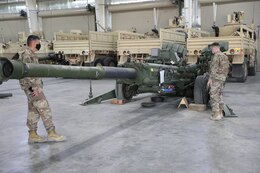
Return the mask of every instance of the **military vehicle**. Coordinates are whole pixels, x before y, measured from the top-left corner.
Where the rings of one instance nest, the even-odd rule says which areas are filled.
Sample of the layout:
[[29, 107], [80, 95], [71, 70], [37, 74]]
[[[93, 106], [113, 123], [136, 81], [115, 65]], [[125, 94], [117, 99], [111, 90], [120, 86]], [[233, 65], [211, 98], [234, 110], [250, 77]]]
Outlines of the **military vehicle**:
[[[25, 46], [26, 46], [26, 39], [25, 32], [19, 32], [18, 35], [18, 42], [12, 42], [0, 43], [0, 56], [5, 57], [10, 59], [15, 58], [16, 54]], [[52, 43], [43, 39], [43, 33], [31, 33], [37, 35], [41, 38], [41, 48], [40, 50], [36, 52], [37, 56], [41, 58], [42, 57], [47, 57], [52, 54], [54, 53], [52, 49]]]
[[256, 74], [257, 63], [256, 58], [257, 54], [256, 47], [256, 39], [255, 41], [256, 36], [253, 27], [243, 24], [244, 12], [235, 12], [231, 15], [228, 15], [228, 20], [226, 25], [222, 27], [215, 26], [211, 27], [215, 30], [215, 36], [206, 37], [190, 38], [187, 39], [188, 59], [188, 63], [192, 64], [196, 63], [202, 52], [202, 49], [207, 45], [213, 42], [223, 41], [227, 41], [229, 44], [229, 49], [225, 53], [229, 58], [232, 65], [230, 76], [234, 78], [239, 82], [244, 82], [249, 74], [253, 76]]
[[182, 45], [182, 47], [186, 48], [186, 38], [185, 33], [167, 29], [160, 29], [159, 33], [158, 33], [157, 37], [145, 36], [144, 34], [140, 34], [138, 35], [135, 33], [130, 34], [130, 33], [120, 33], [117, 41], [118, 63], [120, 64], [124, 64], [130, 55], [132, 61], [141, 62], [142, 62], [148, 57], [150, 57], [152, 48], [162, 49], [165, 44], [169, 43], [173, 43], [177, 44]]
[[53, 48], [57, 57], [63, 60], [61, 64], [74, 65], [80, 66], [89, 64], [95, 66], [99, 65], [100, 66], [117, 66], [118, 61], [117, 60], [117, 42], [118, 32], [99, 32], [91, 31], [87, 34], [84, 34], [79, 31], [77, 32], [72, 31], [71, 33], [67, 33], [59, 32], [54, 33]]
[[173, 31], [161, 29], [159, 33], [160, 37], [152, 38], [143, 34], [136, 33], [124, 31], [106, 32], [100, 32], [90, 31], [89, 34], [73, 33], [68, 33], [58, 32], [54, 33], [53, 48], [58, 59], [60, 59], [61, 64], [74, 65], [78, 65], [80, 66], [89, 64], [95, 66], [99, 65], [102, 66], [117, 66], [117, 64], [121, 64], [125, 63], [130, 54], [132, 62], [134, 60], [142, 62], [145, 58], [151, 55], [151, 48], [162, 48], [163, 45], [167, 43], [178, 43], [185, 47], [185, 34]]
[[[0, 83], [8, 80], [9, 79], [20, 79], [26, 77], [56, 77], [79, 78], [97, 79], [108, 78], [112, 78], [117, 79], [116, 90], [110, 92], [97, 98], [94, 98], [84, 103], [85, 104], [103, 100], [115, 95], [118, 99], [131, 100], [136, 94], [145, 93], [157, 93], [163, 95], [181, 95], [194, 96], [195, 103], [206, 104], [208, 101], [208, 93], [206, 87], [208, 78], [206, 74], [209, 68], [209, 62], [212, 56], [211, 49], [207, 46], [203, 51], [196, 64], [186, 65], [181, 62], [179, 62], [173, 65], [169, 65], [153, 63], [147, 63], [127, 62], [120, 67], [78, 67], [55, 65], [33, 64], [26, 64], [22, 62], [10, 60], [3, 58], [0, 59]], [[228, 44], [224, 41], [221, 45], [221, 50], [224, 51], [228, 50]]]

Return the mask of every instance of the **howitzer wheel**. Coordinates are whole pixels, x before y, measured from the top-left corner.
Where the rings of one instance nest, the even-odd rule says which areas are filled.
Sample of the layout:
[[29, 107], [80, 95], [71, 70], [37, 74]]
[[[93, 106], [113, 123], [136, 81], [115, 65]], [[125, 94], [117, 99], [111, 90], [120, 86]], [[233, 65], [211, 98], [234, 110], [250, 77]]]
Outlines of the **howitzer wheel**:
[[129, 85], [130, 84], [126, 84], [122, 83], [124, 84], [117, 84], [117, 88], [116, 86], [117, 89], [116, 94], [118, 99], [129, 100], [131, 100], [134, 95], [136, 94], [136, 90], [138, 90], [134, 87]]
[[164, 100], [164, 97], [160, 96], [153, 96], [155, 97], [151, 97], [151, 101], [154, 102], [164, 102], [165, 98]]
[[199, 77], [198, 75], [195, 81], [194, 90], [194, 100], [195, 104], [207, 104], [209, 99], [209, 95], [207, 89], [207, 87], [208, 77], [201, 75]]
[[145, 102], [141, 103], [141, 106], [146, 108], [150, 108], [155, 106], [157, 105], [153, 102]]

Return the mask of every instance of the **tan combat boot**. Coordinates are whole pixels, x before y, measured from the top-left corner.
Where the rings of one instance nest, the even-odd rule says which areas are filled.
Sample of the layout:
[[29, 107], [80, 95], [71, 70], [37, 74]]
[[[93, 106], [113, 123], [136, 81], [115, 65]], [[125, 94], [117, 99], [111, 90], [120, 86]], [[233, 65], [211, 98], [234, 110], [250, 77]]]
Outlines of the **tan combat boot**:
[[220, 118], [222, 118], [220, 113], [217, 111], [215, 112], [214, 110], [213, 113], [211, 117], [209, 118], [214, 121], [218, 121], [222, 119]]
[[33, 131], [29, 131], [29, 134], [28, 143], [32, 144], [30, 143], [41, 143], [45, 142], [45, 139], [43, 137], [39, 136], [35, 130], [31, 130]]
[[48, 141], [59, 142], [65, 141], [66, 139], [66, 137], [61, 135], [58, 135], [55, 130], [54, 128], [52, 131], [51, 129], [48, 133]]

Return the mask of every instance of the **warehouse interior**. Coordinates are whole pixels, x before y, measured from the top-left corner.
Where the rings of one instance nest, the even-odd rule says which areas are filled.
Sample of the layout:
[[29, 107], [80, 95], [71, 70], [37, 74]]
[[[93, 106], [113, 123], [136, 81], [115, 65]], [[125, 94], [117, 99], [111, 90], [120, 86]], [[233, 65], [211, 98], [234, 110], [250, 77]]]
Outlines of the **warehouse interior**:
[[[106, 100], [98, 103], [81, 106], [86, 101], [117, 88], [120, 74], [112, 79], [98, 78], [98, 72], [95, 72], [96, 77], [88, 75], [78, 77], [73, 75], [78, 73], [51, 75], [52, 71], [44, 74], [37, 73], [43, 80], [44, 91], [51, 108], [56, 129], [58, 133], [66, 136], [66, 141], [28, 144], [28, 130], [26, 123], [28, 105], [26, 96], [15, 77], [6, 77], [4, 65], [0, 63], [0, 95], [8, 93], [8, 97], [0, 98], [0, 173], [45, 173], [49, 172], [66, 173], [76, 172], [105, 173], [140, 173], [199, 173], [203, 172], [210, 173], [234, 172], [241, 173], [247, 172], [254, 173], [260, 172], [260, 117], [259, 78], [260, 60], [260, 46], [259, 42], [260, 24], [260, 1], [256, 0], [241, 1], [237, 0], [91, 0], [0, 0], [0, 44], [3, 48], [0, 52], [0, 57], [5, 57], [4, 46], [20, 42], [18, 33], [23, 33], [26, 37], [32, 33], [41, 33], [41, 42], [55, 43], [55, 33], [67, 33], [74, 32], [84, 36], [92, 32], [103, 33], [116, 32], [142, 34], [151, 33], [153, 29], [160, 30], [169, 27], [171, 19], [177, 16], [185, 16], [184, 28], [194, 28], [200, 31], [207, 32], [213, 38], [215, 33], [211, 26], [227, 26], [227, 15], [237, 11], [244, 12], [243, 20], [241, 25], [249, 26], [255, 35], [253, 42], [255, 53], [249, 54], [255, 58], [255, 74], [246, 76], [242, 81], [238, 82], [232, 78], [226, 81], [224, 92], [224, 101], [237, 116], [225, 117], [220, 121], [210, 121], [211, 110], [209, 106], [203, 110], [190, 110], [186, 104], [181, 105], [183, 97], [190, 103], [194, 103], [193, 98], [178, 96], [171, 97], [163, 96], [164, 101], [153, 104], [151, 108], [143, 107], [143, 103], [150, 102], [151, 98], [159, 96], [160, 92], [155, 93], [147, 92], [136, 93], [131, 101], [116, 101]], [[79, 67], [69, 64], [55, 64], [56, 70], [68, 70], [90, 68], [85, 66]], [[44, 126], [40, 119], [38, 133], [42, 136], [47, 136]], [[115, 70], [125, 67], [118, 65]], [[92, 67], [99, 70], [104, 68], [98, 67]], [[48, 66], [54, 65], [46, 61]]]

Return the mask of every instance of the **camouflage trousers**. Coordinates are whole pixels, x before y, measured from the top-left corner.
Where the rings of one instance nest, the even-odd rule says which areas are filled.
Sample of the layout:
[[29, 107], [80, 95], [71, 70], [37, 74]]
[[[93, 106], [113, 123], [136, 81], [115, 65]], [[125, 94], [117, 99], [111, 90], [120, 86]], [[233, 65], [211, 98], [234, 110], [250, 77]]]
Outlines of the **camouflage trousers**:
[[35, 130], [36, 132], [38, 125], [39, 119], [41, 118], [45, 127], [46, 131], [49, 131], [55, 128], [53, 123], [52, 120], [52, 116], [48, 101], [47, 101], [45, 96], [43, 92], [41, 91], [38, 96], [33, 96], [31, 91], [27, 90], [24, 90], [28, 100], [28, 110], [27, 121], [27, 125], [30, 131]]
[[209, 95], [210, 93], [210, 99], [211, 107], [213, 112], [217, 112], [224, 109], [223, 93], [224, 87], [225, 82], [223, 81], [216, 80], [212, 80], [212, 86], [211, 84]]

